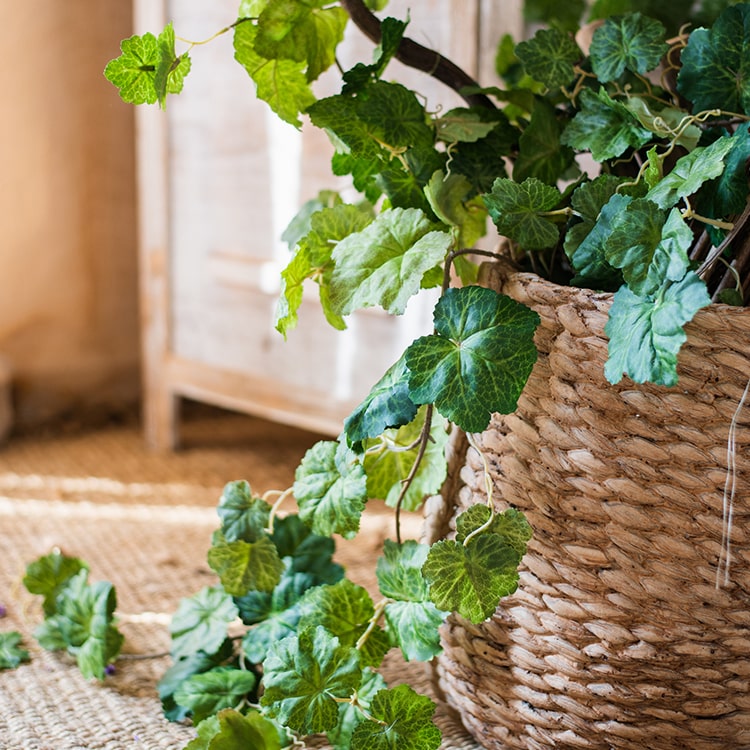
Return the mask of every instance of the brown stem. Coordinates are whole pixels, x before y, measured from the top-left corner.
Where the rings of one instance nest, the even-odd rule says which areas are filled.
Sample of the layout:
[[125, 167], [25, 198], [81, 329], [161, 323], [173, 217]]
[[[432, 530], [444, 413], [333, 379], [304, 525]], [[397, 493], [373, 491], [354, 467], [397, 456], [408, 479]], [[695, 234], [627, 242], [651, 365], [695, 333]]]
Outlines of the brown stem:
[[[495, 109], [493, 102], [484, 94], [463, 94], [461, 89], [478, 86], [476, 81], [457, 65], [437, 52], [421, 45], [404, 36], [394, 57], [404, 64], [415, 69], [425, 72], [443, 83], [459, 94], [471, 106], [478, 106]], [[364, 5], [363, 0], [340, 0], [340, 4], [347, 12], [356, 26], [375, 44], [380, 44], [382, 37], [380, 20]]]

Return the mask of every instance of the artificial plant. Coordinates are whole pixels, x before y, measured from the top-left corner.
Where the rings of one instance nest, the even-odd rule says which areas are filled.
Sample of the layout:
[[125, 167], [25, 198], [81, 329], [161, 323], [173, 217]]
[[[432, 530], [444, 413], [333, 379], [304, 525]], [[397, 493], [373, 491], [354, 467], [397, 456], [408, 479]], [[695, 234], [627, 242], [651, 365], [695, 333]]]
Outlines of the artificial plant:
[[[440, 735], [431, 723], [432, 703], [406, 686], [387, 689], [376, 671], [387, 649], [397, 645], [407, 659], [430, 659], [440, 650], [438, 627], [450, 611], [478, 623], [493, 613], [500, 597], [513, 592], [530, 530], [520, 512], [496, 510], [489, 480], [486, 505], [473, 506], [457, 519], [455, 537], [428, 546], [401, 538], [398, 515], [438, 491], [445, 476], [444, 448], [449, 431], [482, 432], [493, 412], [512, 413], [535, 361], [536, 313], [477, 283], [477, 260], [500, 253], [551, 279], [614, 293], [607, 330], [610, 341], [606, 377], [674, 385], [685, 325], [712, 300], [743, 305], [748, 292], [747, 163], [750, 153], [750, 4], [704, 3], [698, 9], [709, 28], [687, 24], [670, 28], [646, 13], [652, 3], [597, 2], [579, 26], [583, 4], [570, 3], [563, 16], [518, 45], [502, 39], [496, 59], [503, 85], [484, 89], [448, 60], [405, 37], [408, 19], [376, 18], [384, 2], [355, 0], [243, 0], [237, 19], [223, 31], [234, 35], [235, 57], [255, 82], [256, 94], [292, 127], [307, 122], [332, 136], [332, 173], [348, 176], [363, 199], [350, 204], [331, 191], [310, 200], [284, 235], [293, 250], [284, 272], [276, 325], [281, 335], [292, 335], [306, 282], [315, 281], [328, 322], [342, 329], [353, 310], [376, 305], [397, 316], [423, 288], [439, 287], [433, 332], [414, 341], [346, 421], [340, 440], [315, 444], [302, 460], [292, 488], [276, 497], [256, 497], [246, 482], [229, 483], [219, 504], [221, 527], [214, 537], [208, 560], [220, 582], [182, 603], [172, 623], [174, 665], [159, 685], [168, 716], [199, 721], [192, 748], [240, 748], [244, 736], [267, 748], [289, 744], [302, 735], [325, 732], [337, 748], [437, 748]], [[105, 71], [127, 102], [165, 104], [169, 95], [179, 93], [190, 69], [192, 44], [179, 54], [171, 23], [158, 35], [131, 36]], [[369, 497], [383, 498], [396, 509], [396, 530], [376, 568], [382, 601], [347, 580], [333, 560], [332, 535], [353, 536]], [[318, 99], [311, 84], [333, 64], [349, 18], [377, 44], [373, 58], [342, 72], [341, 93]], [[393, 57], [435, 76], [464, 97], [465, 106], [441, 111], [386, 74]], [[487, 233], [488, 219], [496, 226], [498, 251], [477, 250], [476, 242]], [[664, 2], [657, 8], [669, 23], [677, 17]], [[279, 513], [292, 495], [298, 513]], [[232, 639], [231, 627], [239, 618], [242, 633]]]

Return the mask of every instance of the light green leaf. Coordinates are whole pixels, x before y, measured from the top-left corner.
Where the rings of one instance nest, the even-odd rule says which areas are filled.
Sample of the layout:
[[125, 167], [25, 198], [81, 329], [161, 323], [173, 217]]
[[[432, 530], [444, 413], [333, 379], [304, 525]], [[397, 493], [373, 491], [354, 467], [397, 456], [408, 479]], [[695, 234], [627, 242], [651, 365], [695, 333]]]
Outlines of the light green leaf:
[[23, 584], [30, 593], [43, 596], [43, 609], [45, 616], [49, 616], [57, 612], [57, 597], [63, 590], [70, 579], [82, 570], [88, 570], [88, 565], [80, 559], [67, 556], [57, 550], [47, 555], [39, 558], [27, 566]]
[[432, 546], [422, 571], [429, 584], [432, 601], [441, 609], [455, 612], [474, 623], [481, 622], [493, 614], [501, 598], [514, 592], [517, 588], [519, 555], [516, 550], [498, 535], [482, 533], [476, 536], [466, 545], [450, 540], [443, 540]]
[[362, 678], [358, 652], [353, 648], [339, 645], [339, 639], [331, 635], [322, 627], [304, 629], [296, 636], [291, 636], [278, 642], [272, 647], [264, 664], [264, 693], [260, 701], [269, 716], [277, 719], [288, 728], [302, 734], [309, 734], [328, 731], [334, 728], [338, 721], [338, 705], [335, 698], [349, 698], [358, 687]]
[[208, 564], [220, 579], [224, 590], [230, 595], [241, 596], [251, 590], [272, 591], [279, 581], [284, 568], [275, 546], [269, 537], [265, 536], [250, 543], [240, 539], [230, 542], [220, 540], [214, 542], [208, 552]]
[[412, 540], [408, 540], [400, 545], [390, 540], [385, 540], [383, 554], [377, 561], [376, 571], [380, 592], [384, 597], [396, 600], [420, 602], [429, 601], [429, 591], [421, 571], [429, 550], [429, 546]]
[[605, 367], [605, 376], [609, 382], [615, 384], [626, 374], [634, 381], [639, 383], [648, 381], [671, 387], [677, 383], [677, 355], [686, 338], [683, 326], [690, 321], [698, 310], [712, 302], [704, 283], [693, 271], [689, 271], [679, 282], [666, 282], [655, 294], [642, 297], [635, 294], [626, 287], [622, 287], [614, 297], [605, 331], [609, 339], [609, 357]]
[[419, 602], [407, 601], [395, 601], [386, 605], [385, 614], [388, 631], [401, 650], [405, 660], [429, 661], [442, 652], [442, 647], [440, 641], [439, 628], [445, 621], [447, 613], [439, 609], [430, 601]]
[[693, 241], [693, 234], [681, 216], [678, 209], [673, 209], [668, 215], [648, 199], [637, 199], [632, 201], [613, 223], [612, 232], [605, 247], [606, 260], [613, 266], [622, 270], [625, 281], [633, 293], [641, 295], [652, 294], [667, 280], [678, 281], [684, 277], [689, 265], [688, 251]]
[[527, 543], [532, 537], [532, 529], [523, 513], [513, 508], [509, 508], [501, 512], [492, 514], [486, 504], [474, 504], [456, 518], [456, 541], [462, 544], [470, 534], [479, 530], [492, 519], [489, 524], [481, 533], [495, 534], [516, 551], [519, 561], [527, 551]]
[[177, 704], [189, 709], [195, 724], [223, 709], [230, 708], [237, 708], [248, 693], [254, 689], [258, 678], [251, 672], [231, 667], [219, 667], [207, 672], [193, 675], [183, 682], [173, 695]]
[[348, 15], [343, 8], [330, 6], [327, 2], [316, 0], [269, 0], [258, 19], [258, 34], [255, 47], [257, 53], [270, 60], [285, 59], [306, 63], [306, 76], [308, 83], [315, 80], [334, 63], [336, 47], [342, 41]]
[[[367, 476], [367, 491], [369, 497], [382, 499], [391, 507], [396, 507], [398, 499], [419, 453], [418, 440], [424, 425], [425, 411], [423, 406], [418, 417], [409, 424], [398, 429], [387, 430], [379, 440], [368, 441], [363, 461], [364, 470]], [[447, 423], [440, 415], [434, 414], [429, 439], [419, 467], [401, 503], [402, 510], [415, 511], [421, 506], [425, 498], [438, 493], [446, 477], [445, 449], [448, 439]]]
[[[307, 609], [299, 623], [300, 630], [317, 625], [324, 627], [330, 634], [337, 637], [341, 646], [356, 647], [359, 640], [368, 628], [375, 611], [372, 600], [366, 590], [345, 578], [333, 585], [319, 587], [309, 596]], [[368, 634], [367, 638], [360, 649], [360, 662], [362, 666], [378, 667], [390, 647], [389, 639], [379, 626], [375, 626]]]
[[392, 689], [382, 690], [375, 695], [370, 705], [370, 714], [376, 721], [367, 719], [358, 725], [352, 735], [351, 750], [437, 750], [441, 742], [441, 733], [431, 720], [436, 706], [428, 697], [419, 695], [407, 685], [400, 685]]
[[326, 536], [336, 532], [349, 539], [358, 532], [361, 515], [367, 499], [365, 475], [354, 454], [344, 446], [332, 441], [320, 441], [307, 451], [296, 471], [293, 491], [299, 507], [299, 516], [315, 533]]
[[455, 108], [438, 117], [435, 121], [438, 139], [449, 144], [460, 142], [474, 142], [486, 136], [497, 126], [497, 122], [483, 119], [481, 113], [468, 108]]
[[205, 587], [196, 594], [181, 600], [170, 624], [170, 631], [172, 638], [172, 647], [171, 652], [174, 659], [179, 659], [201, 651], [211, 655], [220, 649], [226, 638], [227, 625], [238, 616], [238, 610], [230, 595], [218, 587]]
[[609, 18], [594, 33], [590, 48], [590, 55], [593, 71], [600, 81], [604, 83], [612, 81], [620, 77], [626, 69], [642, 75], [656, 68], [667, 51], [665, 27], [658, 21], [636, 12]]
[[[351, 738], [354, 730], [364, 718], [361, 709], [347, 702], [339, 705], [339, 720], [337, 726], [326, 734], [335, 750], [351, 750]], [[386, 682], [380, 674], [365, 667], [360, 686], [357, 691], [358, 704], [365, 710], [369, 712], [369, 708], [373, 698], [379, 691], [387, 688]]]
[[700, 28], [691, 31], [687, 46], [681, 53], [681, 66], [677, 81], [677, 89], [684, 97], [693, 102], [694, 112], [718, 109], [727, 112], [750, 112], [750, 6], [745, 2], [726, 8], [710, 29]]
[[410, 297], [418, 292], [425, 273], [443, 260], [452, 245], [451, 235], [429, 220], [419, 209], [386, 209], [365, 229], [342, 240], [333, 251], [335, 266], [331, 279], [331, 303], [334, 311], [345, 316], [358, 308], [380, 305], [391, 314], [402, 314]]
[[480, 432], [486, 428], [492, 412], [509, 413], [513, 411], [536, 359], [536, 349], [532, 338], [540, 317], [524, 306], [492, 290], [476, 286], [448, 289], [437, 303], [434, 316], [435, 334], [419, 338], [406, 351], [406, 363], [410, 373], [410, 396], [417, 403], [433, 403], [442, 415], [469, 432]]
[[241, 539], [247, 542], [255, 542], [265, 534], [270, 514], [270, 506], [261, 498], [253, 496], [249, 483], [243, 480], [227, 483], [224, 488], [218, 504], [217, 512], [221, 521], [221, 530], [227, 542], [232, 542]]
[[561, 136], [562, 143], [580, 151], [590, 151], [594, 159], [600, 162], [620, 156], [629, 148], [641, 148], [651, 137], [650, 131], [644, 128], [623, 103], [613, 100], [603, 88], [596, 93], [584, 88], [580, 95], [580, 109], [566, 127]]
[[234, 34], [235, 59], [243, 66], [255, 84], [257, 97], [267, 102], [273, 111], [283, 120], [299, 128], [302, 124], [299, 116], [316, 100], [304, 72], [304, 63], [288, 59], [270, 60], [255, 52], [255, 44], [257, 29], [255, 25], [246, 22], [236, 25]]
[[191, 62], [187, 53], [177, 56], [175, 50], [175, 34], [171, 21], [157, 38], [158, 58], [153, 81], [160, 107], [165, 108], [167, 94], [176, 94], [182, 91], [185, 76], [190, 72]]
[[104, 75], [117, 88], [123, 101], [133, 104], [152, 104], [157, 102], [157, 94], [154, 81], [156, 68], [159, 61], [159, 52], [157, 39], [152, 33], [147, 33], [141, 36], [135, 35], [121, 42], [121, 55], [108, 63], [105, 68]]
[[697, 145], [702, 133], [699, 127], [694, 124], [686, 124], [689, 114], [684, 110], [673, 107], [663, 107], [655, 111], [651, 102], [642, 97], [630, 96], [625, 100], [624, 104], [638, 119], [641, 124], [658, 137], [682, 146], [688, 151], [692, 151]]
[[30, 658], [27, 650], [20, 647], [22, 641], [22, 637], [20, 633], [16, 631], [0, 633], [0, 670], [5, 669], [13, 669], [19, 666], [23, 662], [29, 661]]
[[532, 177], [525, 180], [520, 184], [506, 178], [497, 178], [493, 184], [491, 193], [482, 196], [500, 235], [509, 237], [527, 249], [542, 249], [556, 246], [559, 239], [559, 230], [554, 221], [545, 214], [554, 209], [561, 200], [561, 195], [558, 189]]
[[729, 138], [719, 138], [707, 147], [699, 147], [679, 159], [672, 170], [654, 187], [648, 192], [646, 197], [663, 209], [667, 209], [673, 206], [681, 198], [688, 197], [696, 193], [703, 183], [722, 174], [724, 170], [725, 160], [733, 145], [733, 140]]
[[287, 741], [282, 742], [277, 727], [270, 721], [254, 709], [245, 715], [229, 707], [218, 712], [216, 716], [209, 717], [200, 723], [197, 729], [198, 737], [190, 742], [183, 750], [236, 750], [240, 748], [248, 750], [281, 750]]
[[400, 427], [409, 423], [414, 419], [418, 408], [409, 397], [408, 372], [403, 355], [373, 387], [363, 402], [346, 418], [344, 425], [347, 442], [352, 447], [357, 447], [365, 440], [382, 434], [386, 429]]
[[446, 176], [442, 171], [436, 171], [425, 188], [424, 192], [435, 215], [444, 223], [458, 230], [458, 246], [462, 248], [472, 247], [486, 232], [486, 223], [487, 211], [483, 204], [474, 194], [474, 188], [468, 178], [458, 173], [452, 173]]
[[529, 76], [551, 89], [555, 89], [566, 86], [572, 82], [576, 75], [574, 66], [584, 56], [574, 39], [568, 34], [557, 28], [553, 27], [537, 31], [533, 38], [517, 44], [515, 52]]

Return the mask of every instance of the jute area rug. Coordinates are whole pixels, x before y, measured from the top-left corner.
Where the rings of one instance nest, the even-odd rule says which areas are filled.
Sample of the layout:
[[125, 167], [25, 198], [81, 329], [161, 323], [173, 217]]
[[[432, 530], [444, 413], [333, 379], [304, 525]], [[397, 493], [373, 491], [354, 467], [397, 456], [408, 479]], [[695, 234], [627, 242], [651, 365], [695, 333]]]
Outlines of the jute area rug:
[[[217, 581], [205, 562], [211, 534], [218, 522], [214, 507], [225, 481], [247, 478], [257, 492], [290, 486], [299, 457], [319, 437], [251, 420], [213, 418], [191, 426], [192, 434], [181, 452], [160, 457], [146, 452], [137, 425], [120, 425], [89, 432], [23, 436], [0, 449], [0, 602], [8, 611], [0, 621], [0, 632], [20, 630], [32, 661], [0, 673], [0, 750], [181, 750], [195, 735], [192, 726], [167, 722], [162, 715], [155, 684], [170, 664], [168, 623], [180, 600]], [[117, 614], [126, 645], [113, 673], [102, 683], [85, 680], [68, 656], [41, 650], [31, 634], [42, 618], [38, 597], [32, 597], [21, 584], [27, 563], [56, 548], [88, 562], [91, 581], [108, 580], [114, 584], [118, 597]], [[376, 506], [365, 515], [362, 535], [354, 542], [340, 543], [337, 556], [354, 580], [373, 589], [372, 570], [384, 538], [391, 535], [390, 518]], [[443, 749], [479, 750], [455, 717], [434, 693], [429, 667], [421, 664], [406, 665], [395, 656], [382, 669], [390, 685], [406, 681], [438, 702], [436, 721], [444, 733]], [[408, 519], [409, 533], [418, 533], [417, 519]], [[309, 748], [326, 748], [324, 738], [310, 743]]]

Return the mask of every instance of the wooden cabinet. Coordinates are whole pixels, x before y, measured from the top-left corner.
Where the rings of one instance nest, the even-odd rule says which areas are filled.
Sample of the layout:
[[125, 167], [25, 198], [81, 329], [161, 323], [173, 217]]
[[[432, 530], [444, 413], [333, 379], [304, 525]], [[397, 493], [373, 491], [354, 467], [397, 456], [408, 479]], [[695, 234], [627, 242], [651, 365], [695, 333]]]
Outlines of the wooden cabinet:
[[[350, 317], [348, 331], [338, 333], [326, 324], [312, 288], [306, 296], [298, 326], [285, 341], [273, 328], [279, 273], [289, 260], [289, 249], [280, 241], [281, 232], [302, 203], [324, 188], [346, 189], [346, 183], [336, 182], [330, 172], [331, 148], [324, 134], [307, 125], [301, 132], [277, 120], [254, 95], [254, 84], [233, 58], [231, 33], [192, 49], [193, 65], [181, 96], [169, 98], [167, 111], [143, 107], [137, 111], [144, 403], [147, 439], [155, 448], [170, 449], [178, 443], [178, 399], [187, 397], [333, 435], [340, 431], [343, 418], [414, 338], [430, 330], [433, 299], [414, 300], [403, 317], [394, 319], [378, 310], [365, 310]], [[417, 4], [392, 0], [386, 11], [392, 16], [412, 19], [407, 33], [421, 43], [439, 50], [473, 73], [493, 60], [496, 39], [519, 14], [513, 3], [482, 0], [422, 0]], [[135, 0], [136, 32], [157, 32], [171, 19], [178, 37], [201, 41], [235, 19], [238, 0]], [[435, 105], [452, 106], [460, 101], [427, 76], [391, 63]], [[339, 55], [345, 66], [372, 56], [372, 46], [352, 25]], [[316, 84], [318, 93], [334, 93], [338, 76], [328, 74]]]

